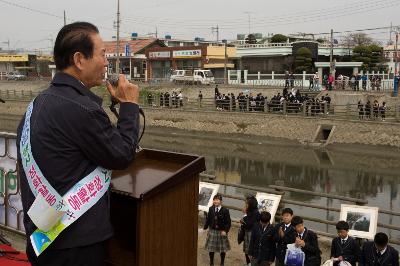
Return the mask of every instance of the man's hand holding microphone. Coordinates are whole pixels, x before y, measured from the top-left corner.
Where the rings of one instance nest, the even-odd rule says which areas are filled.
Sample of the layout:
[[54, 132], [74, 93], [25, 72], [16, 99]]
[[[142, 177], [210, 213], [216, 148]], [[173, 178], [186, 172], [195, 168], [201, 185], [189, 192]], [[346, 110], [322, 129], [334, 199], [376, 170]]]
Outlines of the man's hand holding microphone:
[[124, 75], [120, 74], [118, 77], [117, 81], [115, 82], [117, 86], [113, 86], [108, 79], [106, 82], [106, 85], [109, 92], [112, 97], [116, 99], [119, 103], [129, 102], [132, 103], [139, 104], [139, 87], [136, 85], [131, 83], [126, 79]]

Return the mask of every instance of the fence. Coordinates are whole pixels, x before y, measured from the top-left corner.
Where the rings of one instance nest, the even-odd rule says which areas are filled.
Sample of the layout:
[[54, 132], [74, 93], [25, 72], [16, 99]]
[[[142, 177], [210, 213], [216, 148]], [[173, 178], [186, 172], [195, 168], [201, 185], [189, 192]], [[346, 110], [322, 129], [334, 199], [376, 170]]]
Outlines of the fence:
[[[148, 108], [166, 108], [191, 111], [216, 112], [246, 113], [263, 114], [272, 114], [290, 116], [296, 116], [320, 118], [325, 118], [368, 121], [377, 121], [400, 122], [400, 105], [389, 106], [384, 109], [381, 107], [374, 107], [372, 102], [369, 107], [364, 103], [359, 105], [357, 104], [335, 105], [329, 103], [325, 101], [318, 101], [311, 99], [301, 103], [276, 100], [250, 100], [250, 98], [236, 99], [229, 98], [218, 100], [211, 98], [196, 99], [196, 100], [186, 98], [180, 99], [171, 96], [166, 98], [158, 95], [152, 96], [142, 96], [140, 99], [141, 106]], [[10, 90], [4, 91], [0, 91], [0, 98], [12, 102], [30, 102], [40, 92]], [[110, 106], [110, 98], [108, 92], [102, 95], [103, 101], [103, 106]]]
[[216, 100], [213, 98], [207, 98], [192, 100], [186, 98], [180, 99], [173, 97], [161, 97], [158, 95], [150, 97], [141, 97], [141, 106], [149, 108], [167, 108], [190, 111], [219, 112], [269, 114], [275, 114], [289, 116], [296, 116], [322, 118], [334, 118], [350, 120], [375, 121], [381, 121], [400, 122], [400, 106], [391, 106], [384, 109], [381, 107], [374, 107], [372, 102], [370, 106], [363, 104], [334, 105], [324, 101], [308, 100], [302, 103], [276, 100], [250, 100], [249, 98], [237, 99], [228, 98], [220, 100]]
[[[263, 188], [217, 181], [214, 176], [210, 175], [202, 174], [200, 179], [204, 182], [222, 185], [222, 190], [225, 191], [229, 188], [242, 189], [251, 194], [255, 195], [257, 192], [261, 192], [282, 195], [282, 197], [276, 218], [280, 218], [280, 211], [284, 206], [288, 204], [301, 207], [323, 210], [331, 212], [340, 212], [340, 208], [335, 208], [335, 207], [312, 204], [304, 202], [291, 200], [286, 198], [286, 193], [297, 193], [303, 195], [323, 197], [324, 198], [333, 200], [334, 199], [339, 201], [339, 204], [352, 204], [364, 206], [368, 206], [368, 201], [366, 200], [327, 193], [304, 190], [295, 188], [273, 185], [268, 186], [268, 188]], [[229, 209], [242, 212], [244, 204], [245, 198], [236, 195], [232, 195], [225, 193], [221, 193], [223, 197], [234, 200], [242, 204], [230, 205], [224, 205]], [[309, 217], [302, 215], [302, 219], [324, 225], [335, 225], [337, 221], [334, 221], [317, 217]], [[378, 228], [400, 231], [400, 226], [390, 224], [378, 223]], [[396, 212], [379, 208], [379, 213], [396, 217], [400, 217], [400, 212]], [[317, 232], [318, 234], [330, 237], [335, 237], [338, 235], [327, 232]], [[396, 239], [392, 238], [389, 243], [400, 245], [400, 241]], [[240, 218], [235, 216], [232, 220], [239, 223]]]
[[0, 133], [0, 227], [24, 236], [23, 221], [23, 213], [21, 201], [21, 195], [19, 177], [17, 173], [16, 158], [16, 142], [15, 144], [16, 134]]

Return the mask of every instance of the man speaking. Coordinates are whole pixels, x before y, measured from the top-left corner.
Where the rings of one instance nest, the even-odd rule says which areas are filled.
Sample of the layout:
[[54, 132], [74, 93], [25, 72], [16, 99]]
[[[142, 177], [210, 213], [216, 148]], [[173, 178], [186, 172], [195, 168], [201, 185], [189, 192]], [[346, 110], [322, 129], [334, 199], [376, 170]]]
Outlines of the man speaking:
[[76, 22], [63, 27], [58, 34], [54, 48], [54, 60], [58, 72], [54, 77], [49, 88], [38, 95], [31, 103], [19, 126], [17, 139], [18, 155], [18, 167], [20, 176], [22, 201], [24, 213], [24, 222], [27, 238], [27, 254], [32, 265], [57, 265], [92, 266], [103, 265], [106, 251], [106, 242], [113, 234], [109, 210], [109, 190], [111, 170], [118, 169], [125, 169], [134, 159], [139, 130], [139, 90], [137, 86], [129, 83], [121, 74], [117, 89], [107, 82], [107, 89], [120, 103], [120, 114], [117, 127], [113, 126], [102, 107], [102, 100], [88, 89], [102, 84], [108, 64], [103, 43], [96, 26], [85, 22]]

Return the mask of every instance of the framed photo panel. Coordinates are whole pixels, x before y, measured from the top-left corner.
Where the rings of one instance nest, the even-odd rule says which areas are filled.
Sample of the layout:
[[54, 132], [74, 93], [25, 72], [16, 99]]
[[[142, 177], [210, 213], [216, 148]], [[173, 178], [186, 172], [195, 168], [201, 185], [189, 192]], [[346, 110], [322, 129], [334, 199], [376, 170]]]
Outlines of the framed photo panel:
[[258, 202], [258, 208], [260, 212], [264, 211], [268, 211], [271, 215], [271, 223], [275, 222], [274, 221], [277, 210], [282, 196], [280, 195], [271, 194], [263, 193], [258, 192], [256, 195], [256, 198]]
[[340, 220], [348, 222], [350, 227], [349, 234], [354, 237], [370, 239], [374, 239], [377, 229], [378, 214], [379, 208], [377, 207], [360, 206], [354, 205], [349, 205], [341, 204]]
[[217, 184], [213, 184], [204, 182], [200, 182], [199, 187], [199, 194], [198, 209], [203, 211], [208, 212], [210, 206], [211, 207], [213, 203], [213, 197], [217, 194], [219, 189], [219, 185]]

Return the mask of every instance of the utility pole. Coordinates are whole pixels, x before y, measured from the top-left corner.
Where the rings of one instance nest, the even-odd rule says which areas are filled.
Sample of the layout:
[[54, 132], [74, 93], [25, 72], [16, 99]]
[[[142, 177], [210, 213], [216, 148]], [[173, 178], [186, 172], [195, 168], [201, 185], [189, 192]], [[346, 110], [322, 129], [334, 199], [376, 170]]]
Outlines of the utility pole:
[[65, 9], [63, 13], [64, 15], [64, 27], [66, 24], [66, 14]]
[[244, 13], [248, 15], [248, 34], [251, 34], [251, 13], [253, 12], [246, 12]]
[[227, 75], [227, 40], [223, 40], [224, 46], [224, 84], [228, 84]]
[[390, 27], [390, 32], [389, 45], [392, 45], [392, 32], [393, 28], [392, 21]]
[[399, 33], [399, 28], [397, 28], [396, 33], [395, 50], [395, 70], [394, 74], [399, 73], [398, 68], [398, 59], [399, 61], [398, 49]]
[[119, 55], [120, 47], [120, 0], [117, 0], [117, 32], [116, 49], [116, 74], [119, 74], [120, 64], [120, 53]]
[[215, 31], [216, 34], [217, 36], [217, 45], [219, 42], [219, 25], [215, 26], [217, 27], [213, 27], [211, 28], [213, 35]]
[[333, 56], [333, 29], [331, 29], [331, 43], [330, 47], [331, 45], [330, 49], [331, 47], [330, 52], [330, 74], [333, 74], [334, 69]]
[[7, 44], [8, 48], [8, 53], [10, 50], [10, 42], [9, 37], [7, 41], [3, 41], [2, 43]]

